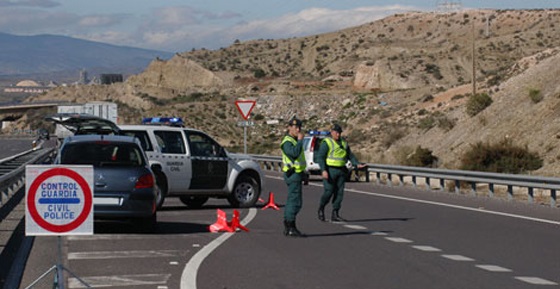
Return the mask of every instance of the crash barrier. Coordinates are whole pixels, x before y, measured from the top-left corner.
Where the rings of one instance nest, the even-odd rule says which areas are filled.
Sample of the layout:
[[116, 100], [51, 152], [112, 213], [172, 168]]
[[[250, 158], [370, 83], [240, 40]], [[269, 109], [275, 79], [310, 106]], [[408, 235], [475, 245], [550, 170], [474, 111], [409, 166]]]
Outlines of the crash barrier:
[[43, 163], [53, 156], [56, 148], [43, 148], [40, 144], [32, 149], [10, 157], [0, 160], [0, 172], [2, 173], [0, 176], [0, 223], [8, 213], [9, 208], [5, 206], [9, 201], [25, 184], [25, 166], [28, 164], [32, 164]]
[[[506, 197], [511, 200], [514, 199], [516, 191], [525, 191], [528, 193], [522, 198], [526, 198], [529, 203], [535, 203], [535, 190], [541, 190], [551, 207], [557, 207], [557, 192], [560, 188], [560, 178], [526, 175], [520, 175], [457, 170], [453, 170], [378, 164], [368, 163], [367, 174], [367, 181], [375, 179], [376, 183], [392, 186], [396, 183], [400, 186], [404, 186], [410, 184], [415, 187], [422, 185], [429, 190], [450, 191], [448, 192], [460, 193], [466, 191], [474, 196], [479, 196], [480, 189], [485, 188], [487, 192], [485, 195], [494, 198], [498, 190], [497, 186], [502, 186], [505, 190]], [[282, 164], [281, 157], [276, 156], [258, 155], [252, 155], [261, 165], [262, 169], [281, 172]]]

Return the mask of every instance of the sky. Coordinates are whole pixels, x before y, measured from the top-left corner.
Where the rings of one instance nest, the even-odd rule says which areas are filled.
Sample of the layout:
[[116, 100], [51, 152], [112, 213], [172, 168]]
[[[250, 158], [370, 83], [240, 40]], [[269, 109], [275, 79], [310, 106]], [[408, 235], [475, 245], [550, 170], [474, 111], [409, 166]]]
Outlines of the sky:
[[307, 36], [330, 32], [371, 22], [393, 14], [414, 11], [436, 11], [446, 3], [460, 4], [462, 9], [539, 9], [560, 8], [560, 0], [473, 0], [469, 1], [421, 0], [402, 1], [398, 0], [267, 0], [263, 1], [251, 0], [77, 0], [0, 0], [0, 32], [25, 36], [44, 34], [60, 35], [118, 45], [172, 52], [181, 52], [204, 48], [212, 50], [230, 46], [235, 40], [244, 41], [258, 39], [278, 39]]

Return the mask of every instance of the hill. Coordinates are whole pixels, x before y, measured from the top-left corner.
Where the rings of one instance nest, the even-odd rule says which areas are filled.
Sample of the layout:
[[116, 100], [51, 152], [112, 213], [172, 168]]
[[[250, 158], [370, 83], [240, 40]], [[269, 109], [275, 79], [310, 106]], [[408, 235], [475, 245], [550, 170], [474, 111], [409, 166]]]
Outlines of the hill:
[[[417, 146], [432, 150], [442, 168], [457, 168], [462, 154], [478, 141], [492, 143], [508, 139], [537, 153], [544, 159], [544, 167], [533, 173], [554, 176], [560, 172], [559, 154], [555, 143], [559, 137], [560, 125], [554, 119], [560, 112], [560, 84], [555, 80], [560, 66], [560, 10], [469, 10], [452, 13], [413, 13], [394, 15], [381, 20], [335, 32], [300, 38], [236, 42], [229, 47], [214, 51], [199, 50], [180, 53], [167, 60], [155, 60], [141, 73], [129, 77], [125, 83], [106, 86], [79, 86], [56, 89], [46, 94], [32, 97], [26, 101], [54, 99], [75, 102], [106, 100], [118, 102], [122, 123], [138, 123], [140, 116], [171, 115], [183, 117], [188, 125], [207, 131], [234, 151], [243, 146], [242, 128], [236, 126], [240, 117], [234, 105], [235, 98], [250, 98], [258, 101], [251, 117], [256, 124], [250, 131], [249, 146], [251, 153], [279, 154], [278, 143], [285, 126], [266, 124], [270, 120], [284, 121], [295, 115], [303, 119], [306, 128], [326, 128], [334, 121], [341, 123], [353, 149], [364, 162], [397, 163]], [[487, 93], [494, 102], [475, 117], [466, 113], [466, 102], [473, 91]], [[38, 126], [29, 122], [24, 120], [25, 125]], [[531, 98], [536, 92], [538, 101]]]
[[112, 45], [97, 42], [82, 40], [69, 37], [53, 35], [19, 36], [4, 33], [0, 33], [0, 76], [4, 77], [28, 75], [50, 75], [50, 80], [54, 79], [52, 75], [71, 72], [75, 77], [78, 71], [84, 69], [94, 71], [106, 71], [118, 73], [120, 71], [134, 71], [139, 72], [157, 57], [166, 58], [172, 57], [173, 53]]

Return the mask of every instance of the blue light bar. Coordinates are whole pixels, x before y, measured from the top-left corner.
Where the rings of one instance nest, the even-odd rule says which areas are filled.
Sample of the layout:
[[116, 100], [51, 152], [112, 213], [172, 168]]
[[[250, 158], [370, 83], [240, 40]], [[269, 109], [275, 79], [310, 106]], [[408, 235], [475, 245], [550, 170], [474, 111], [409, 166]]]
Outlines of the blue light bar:
[[178, 126], [183, 126], [184, 123], [181, 117], [146, 117], [142, 119], [142, 124], [155, 125], [159, 125]]
[[308, 134], [312, 136], [315, 135], [325, 136], [330, 135], [330, 131], [322, 131], [314, 130], [310, 130], [309, 132], [308, 130]]

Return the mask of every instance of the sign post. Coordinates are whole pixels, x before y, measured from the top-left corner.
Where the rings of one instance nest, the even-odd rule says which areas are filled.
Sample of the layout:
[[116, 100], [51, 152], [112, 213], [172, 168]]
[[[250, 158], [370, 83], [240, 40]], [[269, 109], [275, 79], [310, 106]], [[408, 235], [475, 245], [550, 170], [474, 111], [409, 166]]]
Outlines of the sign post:
[[[236, 100], [235, 103], [237, 107], [243, 118], [247, 121], [249, 118], [250, 114], [256, 103], [256, 101], [252, 100]], [[244, 132], [244, 153], [247, 154], [247, 127], [249, 122], [245, 122], [243, 126]]]
[[93, 235], [93, 178], [94, 172], [92, 166], [62, 166], [40, 165], [28, 165], [25, 170], [26, 182], [26, 197], [25, 230], [26, 236], [38, 236], [53, 235], [58, 236], [58, 262], [27, 288], [34, 285], [51, 271], [55, 271], [54, 287], [64, 289], [63, 270], [65, 270], [76, 278], [89, 289], [90, 286], [62, 265], [61, 248], [61, 236], [74, 234]]

